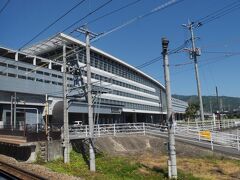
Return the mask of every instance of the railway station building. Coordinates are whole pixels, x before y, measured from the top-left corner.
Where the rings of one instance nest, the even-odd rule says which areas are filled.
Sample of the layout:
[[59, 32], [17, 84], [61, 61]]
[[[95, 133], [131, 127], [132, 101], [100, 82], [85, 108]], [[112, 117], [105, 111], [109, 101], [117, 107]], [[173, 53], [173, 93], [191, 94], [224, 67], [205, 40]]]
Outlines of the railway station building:
[[[63, 42], [67, 46], [67, 75], [69, 124], [73, 124], [77, 122], [88, 124], [87, 116], [88, 111], [86, 99], [86, 54], [86, 48], [85, 43], [75, 38], [65, 34], [59, 33], [53, 37], [28, 47], [19, 51], [4, 47], [0, 47], [0, 127], [2, 128], [7, 125], [20, 128], [25, 125], [34, 124], [44, 124], [44, 120], [47, 113], [50, 123], [59, 124], [63, 123]], [[160, 123], [164, 121], [166, 117], [166, 97], [165, 88], [161, 83], [140, 70], [121, 60], [97, 48], [91, 46], [91, 75], [94, 114], [95, 124], [114, 123], [126, 123], [141, 122]], [[187, 106], [186, 102], [173, 98], [173, 109], [176, 119], [183, 119], [185, 110]]]

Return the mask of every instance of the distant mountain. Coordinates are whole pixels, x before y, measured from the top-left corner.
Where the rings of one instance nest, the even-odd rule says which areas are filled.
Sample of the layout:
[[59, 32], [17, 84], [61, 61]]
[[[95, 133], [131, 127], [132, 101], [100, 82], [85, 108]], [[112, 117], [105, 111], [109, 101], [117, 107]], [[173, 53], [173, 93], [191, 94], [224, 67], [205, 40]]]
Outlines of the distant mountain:
[[[219, 101], [220, 107], [221, 107], [223, 111], [231, 111], [235, 109], [239, 109], [240, 105], [240, 98], [238, 97], [237, 97], [219, 96]], [[203, 96], [203, 102], [204, 110], [207, 112], [211, 112], [211, 108], [213, 112], [217, 110], [218, 110], [217, 100], [216, 96]], [[171, 95], [175, 98], [185, 101], [189, 103], [197, 103], [198, 101], [198, 96], [194, 95], [187, 96], [185, 95], [179, 95], [173, 94], [175, 95]]]

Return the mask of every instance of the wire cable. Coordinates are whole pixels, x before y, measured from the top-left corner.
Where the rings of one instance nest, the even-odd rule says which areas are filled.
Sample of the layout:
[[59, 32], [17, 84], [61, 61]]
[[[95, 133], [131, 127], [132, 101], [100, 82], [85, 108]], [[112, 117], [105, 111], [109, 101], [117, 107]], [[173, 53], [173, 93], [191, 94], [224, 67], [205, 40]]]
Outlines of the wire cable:
[[220, 18], [226, 15], [231, 13], [240, 8], [240, 1], [236, 1], [234, 2], [229, 4], [220, 9], [217, 10], [199, 19], [193, 22], [192, 22], [194, 26], [195, 27], [199, 27], [210, 22]]
[[97, 22], [97, 21], [106, 17], [122, 10], [134, 5], [140, 2], [141, 1], [143, 0], [137, 0], [132, 2], [131, 2], [119, 8], [109, 12], [105, 14], [90, 21], [85, 24], [86, 26], [95, 22]]
[[76, 21], [72, 24], [65, 28], [62, 32], [64, 32], [71, 28], [77, 24], [91, 15], [101, 9], [108, 5], [108, 4], [112, 2], [112, 0], [108, 0], [108, 1], [98, 7], [94, 10], [87, 14], [83, 17]]
[[19, 50], [20, 50], [30, 43], [35, 39], [40, 36], [40, 35], [46, 31], [59, 21], [67, 15], [72, 11], [82, 4], [84, 1], [87, 1], [85, 0], [83, 0], [79, 2], [75, 5], [62, 15], [58, 18], [55, 20], [50, 24], [46, 27], [44, 28], [31, 39], [19, 48]]
[[7, 1], [4, 5], [0, 10], [0, 15], [2, 13], [10, 2], [10, 0], [7, 0]]
[[93, 39], [95, 40], [91, 41], [94, 42], [105, 36], [109, 35], [110, 34], [127, 26], [131, 24], [144, 18], [156, 13], [169, 7], [173, 5], [181, 2], [185, 0], [171, 0], [167, 2], [158, 6], [150, 11], [142, 15], [137, 16], [131, 19], [120, 25], [114, 27], [101, 34], [101, 35]]
[[[91, 15], [104, 7], [109, 4], [112, 0], [110, 0], [106, 2], [98, 7], [94, 10], [87, 14], [83, 17], [72, 24], [63, 30], [62, 32], [65, 32], [66, 31], [77, 24], [78, 23], [85, 19]], [[45, 42], [43, 43], [45, 44], [39, 45], [41, 46], [35, 48], [33, 51], [36, 51], [34, 50], [38, 49], [48, 42], [49, 42], [53, 39], [51, 37], [50, 39], [49, 39]], [[54, 38], [56, 36], [52, 37]]]

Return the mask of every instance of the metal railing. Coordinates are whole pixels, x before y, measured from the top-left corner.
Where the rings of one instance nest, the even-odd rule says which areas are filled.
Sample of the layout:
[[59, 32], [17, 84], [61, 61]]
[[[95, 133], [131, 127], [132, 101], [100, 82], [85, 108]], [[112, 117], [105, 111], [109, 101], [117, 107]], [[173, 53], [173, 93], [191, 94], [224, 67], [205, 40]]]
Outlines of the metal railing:
[[[227, 147], [231, 148], [236, 149], [240, 152], [240, 133], [232, 134], [214, 130], [208, 129], [204, 127], [192, 126], [182, 124], [180, 125], [176, 125], [174, 129], [175, 129], [175, 135], [177, 139], [181, 139], [187, 141], [191, 141], [195, 143], [208, 144], [211, 149], [213, 150], [215, 146]], [[167, 126], [158, 124], [146, 123], [120, 123], [118, 124], [99, 124], [94, 126], [94, 138], [110, 136], [121, 136], [138, 135], [142, 135], [159, 136], [166, 137], [168, 132], [167, 130]], [[89, 125], [70, 125], [69, 127], [70, 139], [74, 139], [89, 138]]]
[[[194, 142], [195, 143], [207, 144], [213, 150], [215, 146], [227, 147], [231, 148], [236, 149], [240, 152], [240, 130], [235, 130], [237, 134], [223, 132], [216, 129], [208, 126], [197, 126], [181, 123], [179, 123], [174, 126], [174, 130], [176, 138], [181, 140]], [[141, 135], [145, 135], [167, 137], [168, 132], [166, 125], [147, 123], [120, 123], [116, 124], [98, 124], [94, 126], [94, 138], [110, 136], [120, 136]], [[46, 136], [45, 127], [43, 124], [34, 124], [30, 125], [21, 125], [14, 127], [10, 125], [5, 125], [0, 127], [0, 135], [7, 135], [22, 136], [26, 137], [27, 141], [33, 141], [46, 140]], [[84, 125], [79, 124], [75, 125], [69, 125], [69, 135], [70, 139], [81, 139], [89, 137], [89, 125]], [[53, 139], [61, 139], [62, 128], [62, 124], [52, 124], [49, 128], [50, 136]]]
[[233, 128], [240, 127], [240, 119], [225, 119], [221, 120], [206, 120], [203, 122], [195, 120], [197, 121], [177, 121], [177, 124], [180, 125], [185, 125], [193, 127], [198, 127], [202, 129], [211, 130], [222, 130], [229, 129]]

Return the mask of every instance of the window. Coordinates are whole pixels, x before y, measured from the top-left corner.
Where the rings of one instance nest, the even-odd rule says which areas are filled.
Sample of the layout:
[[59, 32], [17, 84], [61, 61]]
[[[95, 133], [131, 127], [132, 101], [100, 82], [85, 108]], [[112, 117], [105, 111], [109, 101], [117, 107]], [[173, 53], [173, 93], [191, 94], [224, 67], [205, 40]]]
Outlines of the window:
[[27, 77], [28, 80], [30, 80], [34, 81], [36, 79], [33, 77]]
[[22, 79], [26, 79], [26, 76], [20, 75], [18, 75], [18, 78]]
[[19, 70], [23, 71], [27, 71], [27, 68], [19, 66], [18, 69]]
[[41, 71], [36, 71], [37, 74], [43, 74], [43, 72]]
[[43, 79], [41, 79], [37, 78], [36, 81], [41, 82], [43, 82]]
[[6, 67], [8, 65], [6, 63], [0, 62], [0, 66]]
[[56, 74], [52, 74], [52, 77], [56, 77], [57, 79], [57, 75]]
[[16, 77], [16, 74], [8, 73], [8, 76], [11, 77]]
[[11, 68], [16, 69], [16, 66], [11, 64], [8, 64], [8, 68]]
[[5, 76], [8, 75], [4, 72], [0, 72], [0, 73], [1, 76]]
[[30, 72], [35, 72], [35, 70], [28, 68], [27, 71]]
[[44, 75], [49, 76], [50, 76], [50, 73], [46, 72], [44, 72]]

